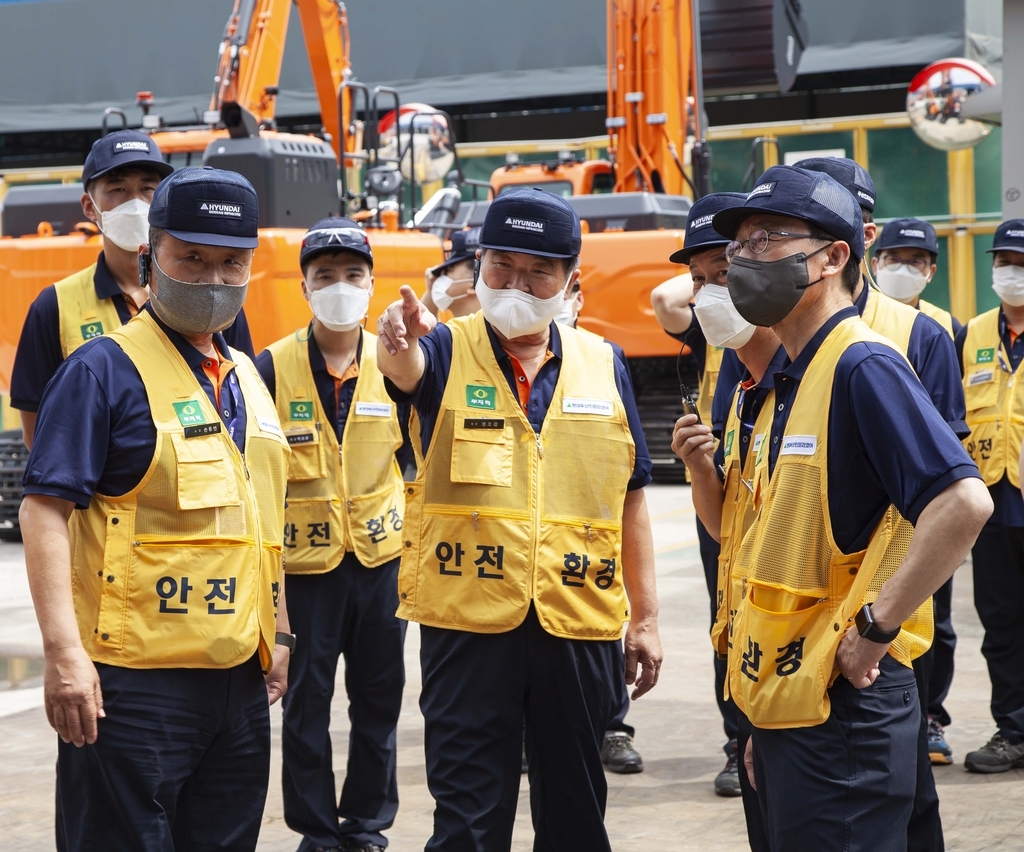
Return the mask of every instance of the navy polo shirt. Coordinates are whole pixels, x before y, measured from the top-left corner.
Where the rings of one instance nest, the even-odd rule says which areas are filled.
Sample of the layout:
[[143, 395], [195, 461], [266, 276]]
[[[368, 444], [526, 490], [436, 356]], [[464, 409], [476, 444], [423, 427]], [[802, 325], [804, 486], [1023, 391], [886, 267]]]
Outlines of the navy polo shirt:
[[[718, 379], [713, 397], [711, 413], [712, 419], [711, 427], [714, 436], [720, 439], [728, 416], [728, 409], [731, 399], [731, 392], [743, 378], [745, 370], [734, 349], [725, 348]], [[682, 333], [665, 332], [678, 341], [688, 345], [696, 362], [698, 374], [703, 377], [706, 363], [707, 343], [695, 312], [691, 311], [691, 326]], [[724, 400], [719, 397], [718, 389], [724, 385], [729, 393]]]
[[[839, 359], [836, 368], [828, 422], [828, 499], [834, 539], [844, 554], [866, 549], [871, 535], [890, 503], [914, 525], [921, 512], [938, 493], [960, 478], [981, 478], [975, 465], [904, 359], [888, 345], [862, 341], [849, 347]], [[853, 305], [836, 313], [817, 331], [795, 360], [774, 376], [775, 408], [769, 446], [769, 475], [773, 472], [795, 395], [806, 370], [830, 331], [841, 321], [858, 315]]]
[[[34, 441], [23, 480], [25, 493], [58, 497], [72, 502], [79, 508], [88, 508], [92, 495], [121, 496], [136, 487], [150, 466], [156, 446], [156, 431], [145, 387], [135, 365], [114, 340], [102, 336], [86, 342], [60, 366], [45, 391], [39, 409]], [[204, 356], [183, 337], [163, 324], [148, 305], [142, 309], [151, 313], [188, 365], [215, 407], [240, 450], [244, 447], [247, 414], [233, 369], [223, 380], [219, 408], [213, 386], [203, 369]], [[219, 333], [214, 335], [214, 345], [224, 357], [229, 357], [225, 338]]]
[[[451, 367], [453, 343], [450, 327], [439, 323], [429, 334], [418, 339], [425, 361], [425, 371], [417, 389], [411, 394], [404, 394], [385, 376], [385, 385], [391, 398], [397, 402], [408, 402], [415, 406], [421, 425], [420, 441], [423, 454], [427, 453]], [[636, 490], [650, 483], [652, 466], [634, 397], [626, 363], [615, 356], [614, 361], [616, 385], [626, 412], [629, 429], [635, 445], [635, 465], [628, 484], [628, 490]], [[554, 393], [562, 359], [561, 343], [557, 324], [552, 321], [549, 346], [552, 356], [543, 364], [533, 382], [526, 416], [535, 432], [540, 432]], [[519, 399], [511, 361], [489, 323], [484, 322], [495, 358], [508, 383], [514, 399]]]
[[[774, 375], [786, 366], [788, 359], [784, 348], [780, 345], [769, 364], [760, 382], [748, 389], [741, 390], [736, 402], [740, 426], [740, 434], [734, 439], [739, 441], [740, 463], [741, 467], [745, 464], [747, 453], [751, 445], [751, 438], [756, 421], [762, 411], [765, 400], [774, 387]], [[736, 389], [735, 384], [730, 390], [720, 382], [716, 389], [716, 403], [721, 395], [728, 397], [724, 404], [728, 406], [732, 404], [732, 396]], [[724, 443], [719, 442], [714, 455], [715, 466], [719, 468], [725, 463]], [[742, 381], [747, 382], [751, 380], [751, 374], [745, 370]]]
[[[1024, 527], [1024, 499], [1020, 490], [1012, 485], [1005, 474], [1000, 482], [988, 488], [994, 504], [994, 512], [987, 523], [1010, 527]], [[1000, 338], [1010, 370], [1015, 373], [1024, 355], [1024, 335], [1020, 335], [1013, 339], [1001, 306], [999, 312], [999, 330]], [[955, 350], [962, 377], [964, 368], [963, 351], [967, 334], [966, 324], [957, 334], [955, 340]]]
[[[51, 285], [40, 292], [30, 307], [22, 328], [11, 376], [11, 406], [16, 409], [32, 412], [38, 411], [46, 385], [51, 380], [64, 359], [60, 343], [59, 316], [55, 287]], [[93, 280], [97, 297], [101, 299], [111, 299], [122, 324], [127, 323], [132, 316], [123, 293], [107, 267], [102, 251], [98, 258]], [[255, 358], [249, 329], [244, 312], [240, 312], [231, 326], [224, 331], [224, 338], [230, 346], [243, 352], [251, 358]]]
[[[308, 356], [316, 390], [328, 421], [334, 430], [337, 440], [341, 443], [357, 381], [356, 376], [344, 382], [338, 392], [336, 406], [335, 378], [329, 373], [325, 359], [314, 338], [311, 323], [307, 330], [307, 340]], [[400, 467], [404, 471], [413, 458], [412, 448], [408, 433], [409, 405], [399, 403], [397, 411], [403, 442], [395, 454]], [[271, 350], [264, 350], [256, 360], [256, 365], [272, 396], [276, 399], [276, 371]], [[363, 339], [361, 333], [357, 343], [356, 360], [361, 364]]]
[[[966, 408], [962, 383], [960, 379], [956, 353], [952, 339], [944, 328], [925, 314], [918, 313], [911, 330], [906, 356], [933, 403], [958, 437], [965, 438], [970, 432], [965, 422]], [[867, 303], [869, 285], [866, 281], [855, 303], [859, 314], [863, 316]]]

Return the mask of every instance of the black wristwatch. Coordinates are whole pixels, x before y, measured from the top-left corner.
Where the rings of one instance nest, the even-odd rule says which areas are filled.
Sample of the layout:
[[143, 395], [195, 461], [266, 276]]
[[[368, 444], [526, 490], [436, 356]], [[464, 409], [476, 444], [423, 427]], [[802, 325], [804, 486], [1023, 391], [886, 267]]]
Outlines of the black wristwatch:
[[296, 638], [295, 634], [276, 632], [275, 637], [275, 644], [285, 646], [293, 653], [296, 645]]
[[856, 615], [855, 622], [859, 635], [868, 640], [880, 644], [888, 644], [895, 640], [900, 632], [900, 627], [891, 632], [885, 632], [878, 628], [871, 612], [870, 603], [863, 605]]

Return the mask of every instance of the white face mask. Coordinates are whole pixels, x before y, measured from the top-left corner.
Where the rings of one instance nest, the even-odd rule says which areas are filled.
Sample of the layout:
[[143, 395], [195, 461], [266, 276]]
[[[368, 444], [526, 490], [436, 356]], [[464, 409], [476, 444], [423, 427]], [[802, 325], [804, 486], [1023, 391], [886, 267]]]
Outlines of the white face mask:
[[714, 346], [737, 349], [745, 345], [754, 333], [755, 326], [747, 322], [737, 311], [729, 294], [728, 287], [715, 284], [705, 284], [698, 292], [694, 300], [694, 310], [704, 336], [708, 343]]
[[100, 219], [98, 225], [105, 239], [109, 239], [113, 244], [126, 251], [137, 252], [139, 246], [149, 244], [149, 229], [148, 216], [150, 204], [141, 199], [136, 198], [123, 203], [111, 210], [101, 212], [98, 204], [95, 199], [91, 199]]
[[493, 289], [488, 286], [481, 276], [480, 281], [475, 290], [485, 317], [490, 324], [508, 339], [512, 339], [538, 333], [548, 326], [563, 308], [565, 290], [569, 283], [570, 277], [560, 291], [548, 299], [540, 299], [524, 291], [514, 288]]
[[452, 304], [456, 301], [466, 297], [469, 293], [464, 293], [457, 296], [450, 296], [448, 291], [453, 284], [466, 282], [473, 280], [469, 278], [452, 279], [447, 275], [441, 275], [436, 278], [432, 284], [431, 289], [431, 297], [436, 307], [440, 310], [449, 310]]
[[992, 287], [1002, 301], [1009, 305], [1016, 307], [1024, 305], [1024, 267], [1016, 266], [1003, 266], [993, 268], [992, 273], [993, 282]]
[[894, 269], [881, 265], [877, 273], [877, 280], [878, 286], [882, 293], [892, 298], [905, 303], [910, 303], [921, 293], [928, 283], [928, 279], [925, 275], [906, 264], [902, 264]]
[[359, 287], [343, 282], [337, 282], [319, 289], [310, 291], [309, 299], [313, 314], [324, 326], [333, 331], [349, 331], [359, 326], [368, 313], [370, 294], [370, 290]]
[[554, 319], [556, 323], [570, 327], [574, 327], [578, 316], [578, 311], [575, 306], [576, 302], [575, 294], [570, 298], [564, 301], [563, 306]]

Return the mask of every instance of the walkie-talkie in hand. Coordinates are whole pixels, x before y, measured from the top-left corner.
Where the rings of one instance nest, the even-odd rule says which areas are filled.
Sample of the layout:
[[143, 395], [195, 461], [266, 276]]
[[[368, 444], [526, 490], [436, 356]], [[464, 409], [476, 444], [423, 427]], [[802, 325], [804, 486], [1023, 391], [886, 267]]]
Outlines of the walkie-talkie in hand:
[[[697, 404], [697, 393], [693, 392], [686, 384], [680, 382], [680, 390], [682, 406], [684, 415], [695, 415], [697, 419], [696, 425], [704, 425]], [[724, 465], [719, 464], [714, 466], [719, 479], [724, 483], [725, 479], [725, 470]]]

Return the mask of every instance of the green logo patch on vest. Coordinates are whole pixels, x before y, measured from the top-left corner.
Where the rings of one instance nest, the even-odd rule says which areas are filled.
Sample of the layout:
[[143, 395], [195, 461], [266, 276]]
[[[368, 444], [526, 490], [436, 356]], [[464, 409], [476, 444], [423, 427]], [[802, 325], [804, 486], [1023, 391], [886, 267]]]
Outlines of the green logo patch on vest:
[[734, 430], [729, 430], [727, 433], [724, 446], [724, 456], [727, 457], [730, 455], [733, 443], [734, 437]]
[[306, 401], [291, 401], [289, 405], [290, 419], [293, 421], [311, 421], [313, 418], [313, 403]]
[[991, 363], [994, 361], [995, 353], [995, 348], [987, 348], [985, 349], [978, 349], [976, 353], [976, 363]]
[[466, 385], [466, 393], [467, 405], [472, 408], [481, 408], [494, 410], [496, 407], [496, 390], [494, 386]]
[[180, 424], [187, 427], [194, 425], [206, 423], [206, 418], [199, 403], [194, 401], [178, 402], [172, 403]]
[[103, 326], [101, 322], [92, 322], [80, 326], [80, 331], [84, 340], [88, 340], [103, 335], [104, 331]]

